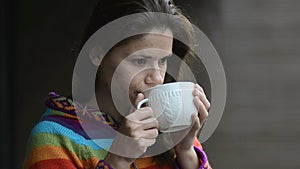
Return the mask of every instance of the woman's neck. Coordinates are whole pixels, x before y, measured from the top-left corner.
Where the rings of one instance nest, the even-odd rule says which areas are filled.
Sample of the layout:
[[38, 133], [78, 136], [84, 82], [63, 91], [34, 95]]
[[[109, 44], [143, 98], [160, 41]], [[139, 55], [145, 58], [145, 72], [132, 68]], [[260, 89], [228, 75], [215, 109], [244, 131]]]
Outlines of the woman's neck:
[[97, 88], [96, 89], [96, 95], [97, 103], [99, 107], [100, 111], [110, 115], [112, 117], [117, 121], [122, 123], [123, 117], [117, 110], [113, 103], [113, 100], [111, 95], [109, 91], [111, 91], [110, 90], [107, 85], [103, 84], [99, 84]]

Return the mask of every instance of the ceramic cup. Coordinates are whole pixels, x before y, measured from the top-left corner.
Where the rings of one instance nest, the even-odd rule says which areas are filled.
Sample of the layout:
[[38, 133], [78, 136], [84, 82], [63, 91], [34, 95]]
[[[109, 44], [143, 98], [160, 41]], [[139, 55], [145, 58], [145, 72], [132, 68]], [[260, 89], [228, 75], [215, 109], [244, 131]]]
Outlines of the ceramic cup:
[[138, 110], [144, 104], [152, 108], [154, 116], [158, 120], [159, 124], [159, 131], [164, 132], [174, 132], [182, 130], [187, 128], [191, 126], [192, 122], [192, 118], [191, 117], [193, 113], [197, 113], [197, 110], [193, 102], [193, 94], [192, 94], [195, 84], [191, 82], [176, 82], [172, 83], [169, 83], [155, 86], [147, 89], [141, 92], [145, 95], [145, 98], [138, 103], [137, 108]]

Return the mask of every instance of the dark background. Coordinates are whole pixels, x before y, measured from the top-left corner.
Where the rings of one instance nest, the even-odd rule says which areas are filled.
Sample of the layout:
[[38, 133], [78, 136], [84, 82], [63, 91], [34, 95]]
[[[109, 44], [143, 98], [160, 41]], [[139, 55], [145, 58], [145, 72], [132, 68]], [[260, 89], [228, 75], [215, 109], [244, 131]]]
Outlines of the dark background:
[[[214, 168], [258, 169], [275, 168], [296, 169], [300, 168], [300, 113], [299, 109], [300, 101], [300, 47], [300, 1], [294, 0], [213, 0], [208, 1], [200, 0], [177, 0], [178, 4], [189, 14], [194, 24], [198, 26], [210, 39], [219, 53], [226, 73], [228, 89], [227, 102], [223, 117], [215, 133], [204, 145], [205, 149]], [[25, 153], [26, 143], [29, 133], [44, 111], [44, 100], [48, 92], [53, 91], [66, 95], [71, 94], [71, 86], [72, 70], [85, 25], [97, 0], [84, 1], [58, 0], [29, 1], [21, 0], [0, 0], [1, 11], [0, 38], [1, 42], [0, 79], [1, 141], [1, 157], [0, 168], [21, 168]]]

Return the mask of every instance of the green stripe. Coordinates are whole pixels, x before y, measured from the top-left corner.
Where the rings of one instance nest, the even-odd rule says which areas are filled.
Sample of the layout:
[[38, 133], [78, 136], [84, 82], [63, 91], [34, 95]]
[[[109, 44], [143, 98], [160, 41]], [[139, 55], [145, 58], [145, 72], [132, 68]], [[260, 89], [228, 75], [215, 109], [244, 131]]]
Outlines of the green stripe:
[[80, 160], [84, 160], [89, 159], [92, 157], [97, 157], [98, 159], [102, 159], [106, 156], [107, 152], [104, 149], [96, 150], [89, 146], [85, 145], [80, 145], [73, 142], [67, 137], [66, 137], [62, 135], [58, 135], [50, 133], [39, 133], [34, 136], [30, 141], [30, 143], [28, 147], [28, 150], [32, 150], [39, 147], [46, 146], [50, 145], [55, 146], [62, 148], [64, 148], [71, 152], [76, 154]]

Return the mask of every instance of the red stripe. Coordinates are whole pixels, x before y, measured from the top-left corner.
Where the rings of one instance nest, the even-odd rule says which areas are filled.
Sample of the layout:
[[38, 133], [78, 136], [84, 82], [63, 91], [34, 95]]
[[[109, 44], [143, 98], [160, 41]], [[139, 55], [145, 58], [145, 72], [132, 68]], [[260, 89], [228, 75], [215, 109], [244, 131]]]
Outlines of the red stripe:
[[80, 167], [76, 167], [70, 160], [62, 159], [51, 159], [49, 160], [43, 160], [36, 163], [29, 168], [32, 169], [76, 169]]

